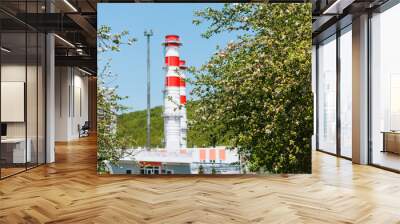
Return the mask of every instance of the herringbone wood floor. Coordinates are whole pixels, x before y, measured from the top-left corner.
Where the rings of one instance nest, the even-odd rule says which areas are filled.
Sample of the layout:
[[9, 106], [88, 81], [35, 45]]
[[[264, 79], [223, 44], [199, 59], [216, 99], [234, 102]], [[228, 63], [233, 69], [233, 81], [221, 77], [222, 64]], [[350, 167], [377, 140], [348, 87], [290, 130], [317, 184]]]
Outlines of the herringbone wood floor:
[[164, 223], [375, 223], [400, 223], [400, 175], [368, 166], [351, 165], [351, 162], [318, 152], [313, 152], [313, 175], [302, 175], [251, 177], [185, 177], [181, 178], [173, 177], [156, 178], [150, 177], [114, 176], [96, 176], [96, 157], [95, 138], [87, 138], [80, 141], [57, 145], [56, 163], [40, 167], [7, 179], [0, 181], [0, 223]]

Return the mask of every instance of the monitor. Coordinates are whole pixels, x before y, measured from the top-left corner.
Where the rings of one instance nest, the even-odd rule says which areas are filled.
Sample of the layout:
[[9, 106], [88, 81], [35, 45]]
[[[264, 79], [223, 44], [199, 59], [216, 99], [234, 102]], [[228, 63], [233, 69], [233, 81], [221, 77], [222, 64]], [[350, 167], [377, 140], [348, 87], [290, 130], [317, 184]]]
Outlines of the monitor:
[[7, 136], [7, 124], [5, 123], [1, 123], [1, 136]]

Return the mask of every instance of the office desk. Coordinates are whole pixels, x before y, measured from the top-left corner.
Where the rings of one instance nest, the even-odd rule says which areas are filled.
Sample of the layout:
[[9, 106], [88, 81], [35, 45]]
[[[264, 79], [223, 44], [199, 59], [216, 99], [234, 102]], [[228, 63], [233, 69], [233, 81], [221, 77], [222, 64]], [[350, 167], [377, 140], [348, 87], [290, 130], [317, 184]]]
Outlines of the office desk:
[[12, 163], [16, 164], [28, 162], [31, 162], [31, 139], [27, 139], [27, 143], [26, 152], [25, 149], [25, 138], [7, 138], [5, 139], [1, 139], [1, 156], [6, 162], [7, 163]]
[[383, 134], [383, 151], [381, 152], [390, 152], [398, 154], [400, 154], [400, 133], [399, 131], [393, 132], [395, 131], [385, 131], [387, 132], [382, 132]]

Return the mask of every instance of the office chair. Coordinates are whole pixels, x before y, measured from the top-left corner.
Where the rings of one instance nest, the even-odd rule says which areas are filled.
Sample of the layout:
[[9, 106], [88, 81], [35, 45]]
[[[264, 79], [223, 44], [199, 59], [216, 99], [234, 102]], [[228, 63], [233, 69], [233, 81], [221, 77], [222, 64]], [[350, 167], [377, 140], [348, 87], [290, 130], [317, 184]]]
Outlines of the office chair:
[[90, 127], [89, 121], [85, 121], [84, 125], [83, 126], [79, 128], [79, 138], [82, 137], [87, 137], [89, 135], [89, 131]]

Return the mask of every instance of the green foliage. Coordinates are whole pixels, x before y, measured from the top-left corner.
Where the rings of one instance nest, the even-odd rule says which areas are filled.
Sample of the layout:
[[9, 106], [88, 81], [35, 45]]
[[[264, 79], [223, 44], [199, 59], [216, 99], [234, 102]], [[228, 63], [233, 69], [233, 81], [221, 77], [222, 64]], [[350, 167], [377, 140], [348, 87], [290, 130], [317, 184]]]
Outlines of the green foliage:
[[[142, 110], [118, 115], [117, 130], [118, 136], [129, 138], [129, 141], [125, 141], [125, 147], [144, 147], [146, 144], [146, 116], [147, 118], [146, 110]], [[187, 105], [186, 105], [189, 124], [188, 135], [188, 147], [202, 147], [211, 146], [213, 133], [212, 129], [208, 131], [203, 131], [200, 124], [192, 125], [189, 122], [194, 119], [194, 113], [197, 109], [197, 103], [194, 101], [188, 101]], [[164, 131], [164, 124], [162, 106], [159, 106], [151, 108], [151, 147], [163, 147]], [[215, 141], [215, 145], [223, 145], [227, 144], [227, 138], [222, 138]]]
[[222, 32], [240, 31], [245, 34], [239, 36], [237, 41], [229, 43], [226, 47], [211, 57], [208, 63], [197, 70], [192, 70], [195, 77], [191, 82], [194, 87], [193, 94], [199, 99], [197, 108], [193, 117], [194, 126], [198, 126], [216, 135], [217, 139], [228, 138], [228, 144], [233, 147], [238, 147], [243, 158], [248, 161], [248, 166], [252, 172], [263, 170], [274, 173], [311, 173], [311, 138], [313, 131], [313, 105], [311, 87], [311, 4], [261, 4], [227, 4], [220, 10], [208, 8], [196, 13], [197, 18], [194, 23], [199, 24], [205, 21], [210, 22], [209, 29], [202, 35], [207, 38]]
[[[117, 127], [117, 132], [119, 136], [128, 136], [133, 140], [128, 143], [127, 147], [144, 147], [146, 144], [146, 119], [147, 117], [146, 110], [142, 110], [133, 112], [121, 114], [118, 118]], [[151, 109], [151, 147], [163, 147], [164, 129], [164, 124], [162, 114], [162, 106], [158, 106]]]
[[[116, 77], [116, 75], [112, 73], [111, 69], [110, 60], [108, 60], [98, 74], [97, 103], [97, 170], [100, 174], [106, 172], [106, 162], [114, 163], [120, 159], [125, 153], [123, 147], [129, 139], [123, 138], [117, 135], [116, 130], [117, 115], [126, 109], [120, 102], [122, 100], [126, 98], [121, 96], [117, 93], [118, 86], [113, 85], [112, 82]], [[111, 34], [111, 28], [103, 25], [99, 28], [97, 36], [98, 38], [98, 49], [99, 59], [101, 59], [101, 53], [109, 51], [119, 51], [121, 45], [127, 44], [128, 45], [132, 44], [133, 40], [125, 40], [128, 34], [126, 31], [121, 33]]]
[[97, 36], [98, 50], [99, 53], [110, 51], [120, 52], [120, 46], [123, 45], [129, 45], [133, 44], [136, 40], [135, 38], [128, 38], [129, 32], [127, 31], [123, 31], [120, 33], [112, 33], [112, 30], [110, 26], [102, 25], [101, 25], [97, 32]]
[[211, 174], [216, 174], [217, 173], [215, 167], [212, 167]]
[[204, 174], [204, 168], [201, 164], [199, 167], [199, 170], [198, 174]]
[[187, 106], [188, 128], [188, 147], [199, 147], [220, 146], [224, 146], [229, 145], [229, 134], [221, 134], [221, 125], [216, 124], [216, 125], [211, 127], [205, 122], [195, 122], [200, 118], [196, 118], [196, 116], [200, 116], [199, 109], [199, 101], [188, 101]]

